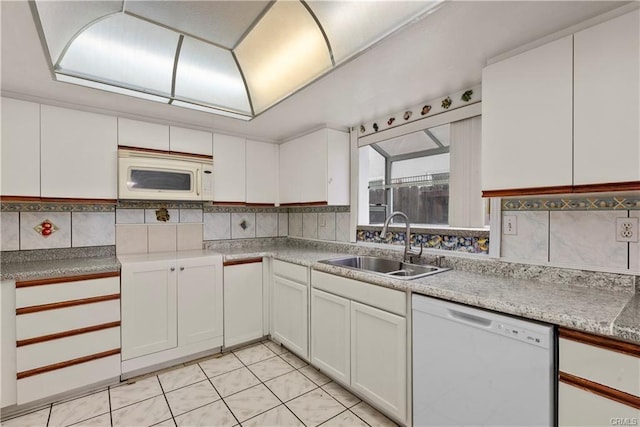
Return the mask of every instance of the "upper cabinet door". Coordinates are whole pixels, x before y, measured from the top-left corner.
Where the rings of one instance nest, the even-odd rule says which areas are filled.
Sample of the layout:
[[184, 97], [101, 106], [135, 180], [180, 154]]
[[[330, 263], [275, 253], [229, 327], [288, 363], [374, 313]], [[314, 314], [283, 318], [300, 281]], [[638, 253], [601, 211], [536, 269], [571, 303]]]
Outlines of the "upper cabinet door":
[[214, 200], [217, 202], [246, 202], [245, 152], [245, 139], [228, 135], [214, 134], [213, 156], [214, 158]]
[[196, 130], [172, 126], [170, 128], [170, 150], [176, 152], [206, 155], [210, 156], [213, 155], [213, 134], [210, 132]]
[[329, 205], [350, 205], [350, 159], [349, 134], [328, 128], [327, 133], [327, 201]]
[[40, 104], [7, 98], [2, 98], [1, 133], [1, 195], [6, 196], [23, 196], [40, 197]]
[[169, 137], [169, 126], [158, 124], [139, 121], [122, 118], [118, 118], [118, 145], [132, 147], [154, 149], [166, 151], [170, 150]]
[[273, 204], [277, 201], [277, 182], [278, 160], [278, 145], [269, 143], [247, 140], [246, 143], [246, 203]]
[[327, 202], [327, 129], [323, 129], [289, 141], [280, 145], [280, 203]]
[[572, 54], [573, 36], [569, 36], [488, 66], [483, 70], [482, 131], [482, 189], [487, 190], [514, 189], [572, 185], [572, 81], [573, 77]]
[[117, 121], [116, 117], [42, 105], [41, 110], [41, 193], [42, 197], [108, 199], [117, 199]]
[[640, 104], [638, 98], [640, 91], [640, 10], [635, 11], [579, 32], [574, 35], [574, 108], [575, 122], [574, 135], [575, 185], [585, 184], [640, 181]]

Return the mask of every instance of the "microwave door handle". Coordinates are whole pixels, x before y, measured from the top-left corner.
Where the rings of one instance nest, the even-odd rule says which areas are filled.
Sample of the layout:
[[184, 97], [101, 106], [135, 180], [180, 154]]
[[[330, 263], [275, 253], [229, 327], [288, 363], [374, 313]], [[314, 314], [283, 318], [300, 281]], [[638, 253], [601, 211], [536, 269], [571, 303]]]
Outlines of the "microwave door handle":
[[200, 196], [201, 191], [200, 190], [200, 184], [201, 186], [200, 179], [200, 173], [199, 169], [196, 169], [196, 192], [197, 196]]

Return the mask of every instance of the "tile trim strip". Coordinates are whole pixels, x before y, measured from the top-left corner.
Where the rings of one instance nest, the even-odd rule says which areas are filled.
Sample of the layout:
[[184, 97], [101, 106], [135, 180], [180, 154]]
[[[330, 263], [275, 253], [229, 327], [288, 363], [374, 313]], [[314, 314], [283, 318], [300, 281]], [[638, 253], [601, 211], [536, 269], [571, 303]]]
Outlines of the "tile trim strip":
[[539, 198], [502, 199], [502, 211], [574, 211], [597, 210], [640, 210], [640, 196], [598, 196], [594, 197], [573, 197]]

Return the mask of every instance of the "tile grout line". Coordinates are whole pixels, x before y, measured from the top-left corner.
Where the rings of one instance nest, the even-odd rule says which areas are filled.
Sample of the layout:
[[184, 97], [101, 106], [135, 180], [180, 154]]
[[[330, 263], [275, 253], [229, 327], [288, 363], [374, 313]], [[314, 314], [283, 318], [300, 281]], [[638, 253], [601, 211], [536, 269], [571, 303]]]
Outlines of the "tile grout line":
[[51, 418], [53, 404], [52, 402], [49, 406], [49, 413], [47, 419], [46, 426], [48, 426], [50, 422]]
[[[197, 364], [198, 366], [207, 378], [207, 379], [216, 392], [227, 409], [231, 414], [235, 420], [238, 424], [239, 425], [241, 425], [240, 422], [227, 403], [224, 399], [222, 395], [217, 389], [211, 380], [212, 379], [208, 377], [198, 362]], [[228, 371], [231, 372], [233, 371]], [[177, 421], [176, 424], [177, 426]]]
[[[250, 370], [249, 365], [245, 364], [238, 356], [233, 353], [236, 358], [250, 371], [271, 394], [275, 396], [286, 409], [290, 412], [305, 426], [307, 425], [287, 406], [285, 402], [280, 399], [267, 385]], [[275, 354], [275, 357], [278, 357], [294, 369], [294, 371], [298, 371], [298, 369], [294, 367], [264, 344], [262, 342], [258, 343], [270, 351]], [[271, 408], [259, 414], [257, 414], [253, 417], [249, 418], [250, 419], [254, 418], [267, 412], [275, 408]], [[269, 381], [276, 378], [283, 376], [293, 371], [275, 377], [268, 380]], [[272, 359], [274, 357], [270, 357], [254, 363], [258, 363], [264, 360]], [[295, 399], [294, 398], [289, 400], [289, 402]], [[310, 378], [309, 381], [313, 382]], [[319, 386], [314, 389], [315, 391]], [[302, 396], [301, 395], [296, 397], [296, 398]], [[251, 346], [246, 348], [252, 348]], [[279, 404], [275, 407], [280, 406]], [[303, 376], [305, 374], [301, 373]], [[256, 347], [256, 345], [252, 347]], [[316, 385], [318, 384], [313, 383]]]
[[109, 405], [109, 412], [110, 426], [113, 427], [113, 420], [112, 409], [110, 392], [111, 388], [110, 385], [107, 389]]
[[[162, 392], [162, 396], [163, 396], [170, 412], [171, 416], [171, 419], [175, 422], [173, 423], [177, 425], [174, 415], [165, 392], [161, 381], [160, 380], [158, 375], [156, 375], [156, 377], [160, 386]], [[164, 421], [159, 421], [162, 422]]]

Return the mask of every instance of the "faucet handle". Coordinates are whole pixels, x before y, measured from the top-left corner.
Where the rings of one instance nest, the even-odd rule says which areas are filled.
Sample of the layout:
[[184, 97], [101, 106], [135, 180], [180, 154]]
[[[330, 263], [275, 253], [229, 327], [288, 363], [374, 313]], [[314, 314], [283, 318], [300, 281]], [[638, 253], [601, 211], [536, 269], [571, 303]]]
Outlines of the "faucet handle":
[[423, 244], [421, 241], [420, 246], [420, 250], [419, 252], [412, 249], [409, 249], [407, 253], [407, 254], [409, 257], [409, 262], [412, 263], [413, 263], [413, 257], [416, 256], [419, 258], [422, 255], [423, 251]]

